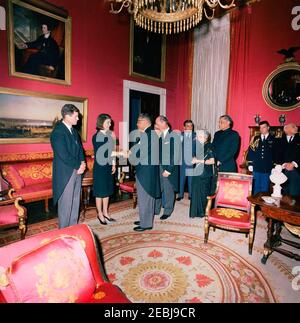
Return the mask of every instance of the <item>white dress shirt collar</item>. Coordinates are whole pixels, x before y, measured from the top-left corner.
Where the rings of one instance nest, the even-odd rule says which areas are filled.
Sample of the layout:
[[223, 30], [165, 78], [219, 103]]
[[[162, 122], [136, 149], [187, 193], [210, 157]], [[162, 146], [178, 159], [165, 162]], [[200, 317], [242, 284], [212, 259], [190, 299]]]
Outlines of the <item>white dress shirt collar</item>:
[[46, 33], [48, 34], [44, 34], [44, 38], [46, 38], [46, 39], [50, 37], [50, 32]]
[[71, 131], [72, 127], [73, 126], [70, 126], [64, 121], [61, 122], [67, 127], [71, 134], [72, 134], [72, 129]]
[[169, 130], [169, 127], [163, 131], [163, 138], [165, 138]]
[[261, 138], [262, 140], [266, 140], [268, 138], [269, 134], [270, 133], [268, 133], [264, 135], [262, 134], [261, 133]]

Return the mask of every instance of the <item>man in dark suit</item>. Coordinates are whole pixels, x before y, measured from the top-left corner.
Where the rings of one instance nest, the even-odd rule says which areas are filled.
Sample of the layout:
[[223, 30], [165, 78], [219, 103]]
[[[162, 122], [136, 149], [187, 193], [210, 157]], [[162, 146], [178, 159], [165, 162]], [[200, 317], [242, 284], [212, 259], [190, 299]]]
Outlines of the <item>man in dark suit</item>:
[[[134, 227], [134, 231], [139, 231], [152, 230], [153, 225], [155, 206], [155, 199], [160, 196], [159, 168], [158, 163], [158, 142], [159, 140], [157, 135], [151, 126], [151, 120], [149, 114], [141, 113], [138, 118], [137, 125], [139, 132], [139, 141], [131, 149], [131, 153], [128, 160], [135, 166], [136, 172], [136, 185], [138, 198], [139, 214], [140, 220], [135, 222], [136, 227]], [[155, 152], [155, 147], [157, 148]]]
[[249, 171], [253, 171], [254, 183], [253, 194], [260, 192], [269, 192], [270, 184], [270, 177], [271, 171], [273, 167], [274, 153], [275, 139], [269, 132], [270, 127], [268, 121], [261, 121], [259, 124], [260, 135], [254, 137], [249, 147], [248, 151], [247, 158], [249, 165]]
[[50, 66], [48, 67], [54, 70], [58, 63], [59, 53], [59, 47], [57, 43], [51, 35], [51, 31], [47, 24], [42, 24], [42, 34], [36, 40], [31, 42], [27, 42], [23, 45], [22, 49], [32, 48], [38, 50], [37, 52], [32, 54], [29, 58], [27, 62], [24, 67], [24, 72], [37, 75], [39, 74], [39, 68], [41, 64]]
[[182, 147], [182, 155], [181, 153], [182, 158], [180, 168], [180, 177], [179, 192], [178, 196], [176, 200], [179, 201], [184, 197], [184, 190], [186, 181], [187, 179], [188, 185], [189, 198], [191, 199], [192, 177], [188, 172], [192, 172], [193, 167], [192, 163], [192, 159], [195, 154], [195, 138], [196, 136], [194, 132], [194, 125], [192, 120], [184, 120], [184, 130], [181, 135]]
[[160, 155], [159, 153], [160, 165], [159, 167], [160, 171], [160, 182], [162, 194], [162, 198], [156, 200], [155, 210], [155, 214], [159, 214], [162, 205], [164, 209], [164, 213], [159, 219], [164, 220], [171, 216], [174, 209], [175, 196], [175, 192], [177, 192], [179, 187], [179, 169], [181, 144], [180, 137], [178, 134], [170, 129], [168, 119], [164, 116], [157, 117], [155, 122], [155, 126], [160, 132]]
[[219, 126], [220, 130], [215, 133], [213, 141], [213, 145], [216, 156], [217, 164], [219, 172], [237, 172], [236, 158], [238, 153], [240, 143], [240, 139], [239, 135], [236, 131], [232, 130], [233, 123], [232, 118], [228, 115], [224, 115], [219, 118]]
[[277, 164], [281, 164], [284, 170], [284, 174], [288, 177], [287, 183], [283, 184], [284, 194], [296, 196], [300, 196], [300, 138], [298, 132], [298, 128], [295, 123], [290, 123], [284, 126], [284, 130], [285, 134], [281, 138], [276, 146], [276, 157], [275, 161]]
[[52, 174], [53, 180], [52, 184], [53, 188], [53, 201], [54, 205], [58, 204], [59, 229], [76, 224], [78, 220], [80, 201], [82, 173], [83, 174], [86, 167], [83, 150], [78, 132], [73, 127], [78, 123], [79, 109], [75, 106], [71, 104], [65, 104], [62, 108], [61, 112], [63, 120], [58, 122], [51, 134], [50, 140], [54, 155], [53, 164], [53, 170]]

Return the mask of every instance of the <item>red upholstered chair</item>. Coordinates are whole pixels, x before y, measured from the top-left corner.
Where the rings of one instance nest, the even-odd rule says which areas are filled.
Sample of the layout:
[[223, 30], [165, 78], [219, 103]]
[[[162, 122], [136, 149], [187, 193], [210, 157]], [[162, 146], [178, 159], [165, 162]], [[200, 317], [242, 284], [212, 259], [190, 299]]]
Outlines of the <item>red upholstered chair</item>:
[[[254, 206], [251, 206], [247, 198], [251, 193], [253, 176], [239, 173], [227, 173], [219, 172], [218, 177], [218, 181], [216, 195], [208, 197], [208, 201], [205, 218], [205, 236], [204, 240], [207, 244], [210, 227], [217, 228], [244, 233], [249, 234], [249, 254], [252, 254], [252, 250], [254, 238], [255, 218]], [[215, 200], [214, 208], [212, 208], [212, 201]]]
[[118, 184], [119, 188], [119, 193], [121, 196], [122, 192], [124, 192], [132, 194], [133, 200], [133, 208], [136, 208], [137, 204], [137, 197], [136, 184], [134, 180], [125, 180], [126, 174], [125, 172], [121, 172], [121, 174], [120, 179]]
[[12, 227], [18, 227], [20, 231], [20, 238], [23, 239], [25, 238], [26, 230], [26, 219], [27, 211], [25, 207], [19, 205], [20, 200], [22, 200], [22, 197], [13, 197], [12, 195], [13, 189], [9, 189], [9, 185], [7, 181], [4, 180], [0, 173], [0, 229], [4, 229]]
[[41, 303], [56, 302], [63, 303], [67, 302], [90, 303], [128, 303], [129, 301], [119, 288], [106, 280], [100, 261], [96, 242], [92, 233], [88, 226], [84, 224], [78, 224], [67, 228], [50, 231], [33, 236], [29, 238], [0, 248], [0, 302], [8, 302]]

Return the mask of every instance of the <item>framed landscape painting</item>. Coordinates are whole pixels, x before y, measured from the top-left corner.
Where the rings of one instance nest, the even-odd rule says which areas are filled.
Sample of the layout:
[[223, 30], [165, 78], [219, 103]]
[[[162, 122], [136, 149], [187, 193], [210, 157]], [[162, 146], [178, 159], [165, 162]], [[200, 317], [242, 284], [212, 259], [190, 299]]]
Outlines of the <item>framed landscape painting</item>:
[[7, 0], [8, 6], [8, 46], [9, 68], [9, 74], [13, 76], [67, 85], [71, 85], [71, 18], [67, 16], [63, 16], [53, 13], [56, 12], [55, 7], [42, 1], [30, 0]]
[[87, 137], [87, 110], [88, 98], [59, 95], [14, 89], [0, 87], [0, 144], [19, 143], [36, 143], [49, 142], [51, 132], [57, 121], [61, 120], [61, 109], [64, 104], [74, 104], [80, 111], [80, 119], [76, 127], [80, 134], [83, 142], [85, 142]]
[[165, 81], [165, 67], [166, 45], [166, 36], [158, 33], [149, 32], [135, 25], [133, 19], [131, 19], [130, 32], [130, 75], [135, 76], [139, 76], [150, 79], [158, 81]]

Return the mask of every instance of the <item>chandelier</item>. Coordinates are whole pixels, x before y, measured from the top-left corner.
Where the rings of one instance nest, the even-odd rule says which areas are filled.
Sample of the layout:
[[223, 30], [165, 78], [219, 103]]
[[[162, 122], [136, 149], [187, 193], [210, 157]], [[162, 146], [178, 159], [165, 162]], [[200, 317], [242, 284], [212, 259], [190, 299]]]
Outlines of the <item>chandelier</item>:
[[137, 25], [151, 32], [168, 34], [186, 31], [197, 25], [202, 20], [204, 11], [205, 17], [209, 20], [213, 19], [216, 7], [219, 6], [224, 9], [228, 9], [234, 7], [235, 0], [230, 0], [230, 4], [224, 4], [219, 0], [109, 0], [111, 3], [111, 13], [116, 14], [120, 13], [125, 8], [127, 8], [128, 12], [133, 15], [134, 20]]

